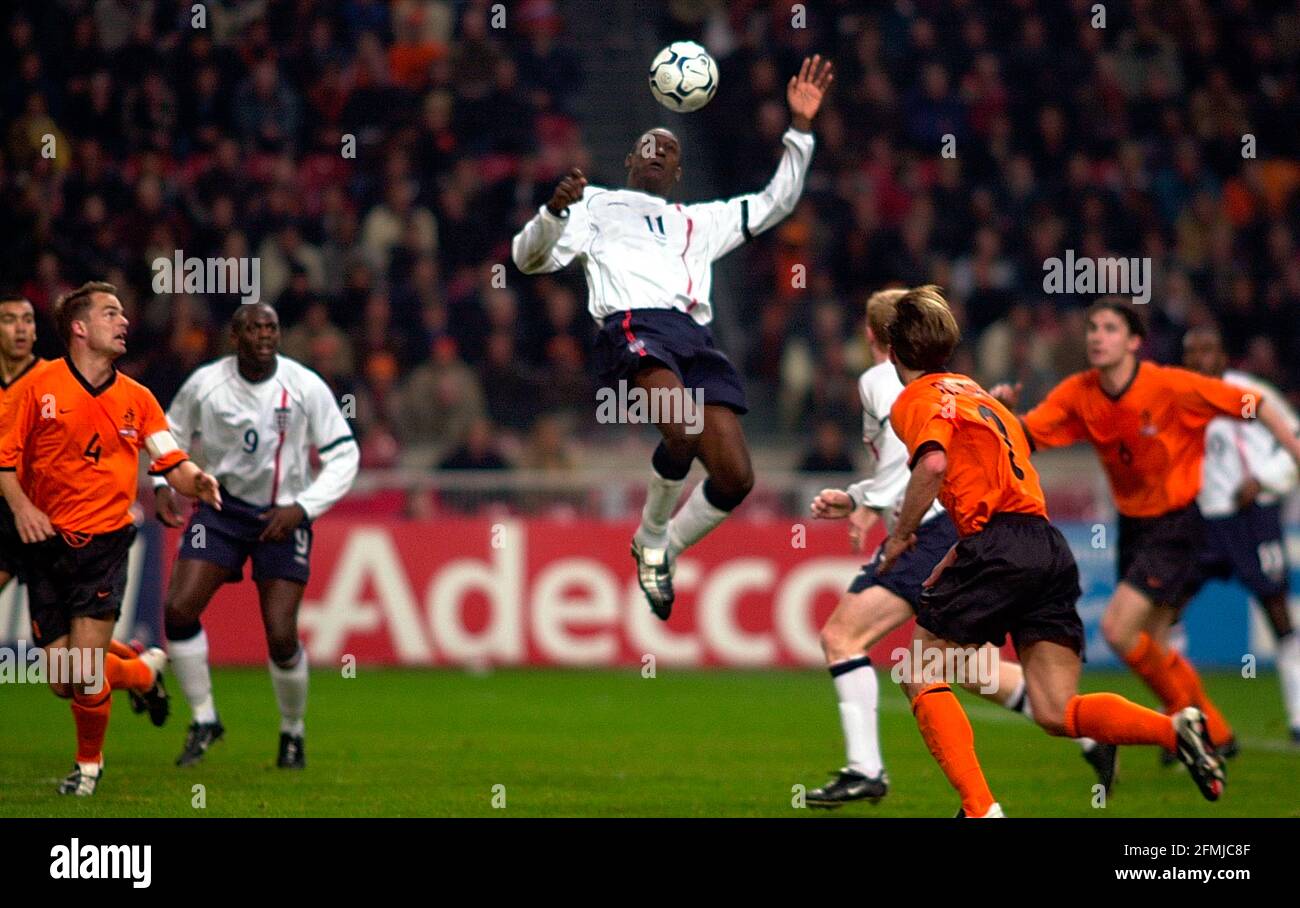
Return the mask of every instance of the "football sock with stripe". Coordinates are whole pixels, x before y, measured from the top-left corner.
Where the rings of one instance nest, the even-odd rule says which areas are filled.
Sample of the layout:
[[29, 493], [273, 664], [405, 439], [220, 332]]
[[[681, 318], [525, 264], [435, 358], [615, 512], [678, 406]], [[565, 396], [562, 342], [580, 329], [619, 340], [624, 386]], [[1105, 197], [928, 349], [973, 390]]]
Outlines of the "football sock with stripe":
[[675, 559], [681, 552], [701, 539], [722, 522], [731, 511], [719, 508], [710, 502], [708, 494], [709, 480], [706, 479], [695, 487], [683, 506], [669, 523], [667, 532], [669, 555]]
[[634, 537], [637, 542], [643, 546], [658, 548], [666, 544], [669, 522], [682, 490], [691, 465], [690, 460], [683, 466], [672, 461], [662, 441], [655, 451], [652, 461], [652, 475], [647, 487], [646, 501], [643, 508], [641, 523]]
[[208, 661], [208, 641], [205, 632], [200, 628], [196, 634], [182, 639], [172, 639], [170, 633], [167, 645], [170, 665], [190, 706], [194, 723], [214, 723], [217, 719]]
[[880, 749], [878, 729], [878, 705], [879, 693], [878, 678], [869, 658], [865, 655], [831, 664], [829, 668], [838, 697], [838, 705], [846, 746], [848, 768], [874, 778], [883, 770], [883, 761]]

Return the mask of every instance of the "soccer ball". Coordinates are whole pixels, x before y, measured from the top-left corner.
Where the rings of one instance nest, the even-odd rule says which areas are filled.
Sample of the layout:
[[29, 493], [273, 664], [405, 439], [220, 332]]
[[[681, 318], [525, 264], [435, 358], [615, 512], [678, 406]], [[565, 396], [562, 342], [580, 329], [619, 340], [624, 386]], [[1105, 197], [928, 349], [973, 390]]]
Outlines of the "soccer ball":
[[662, 104], [672, 110], [683, 113], [699, 110], [711, 100], [717, 90], [718, 70], [715, 61], [703, 47], [692, 41], [677, 41], [663, 49], [653, 60], [649, 74], [649, 83], [653, 96]]

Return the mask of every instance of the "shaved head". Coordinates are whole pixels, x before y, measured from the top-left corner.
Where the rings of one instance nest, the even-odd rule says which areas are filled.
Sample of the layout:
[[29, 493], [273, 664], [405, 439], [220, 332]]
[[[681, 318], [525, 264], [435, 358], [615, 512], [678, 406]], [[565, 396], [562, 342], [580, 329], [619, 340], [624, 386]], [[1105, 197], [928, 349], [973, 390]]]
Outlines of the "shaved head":
[[241, 304], [232, 317], [232, 328], [238, 330], [256, 316], [269, 315], [278, 325], [278, 315], [272, 306], [263, 302]]
[[633, 149], [625, 158], [625, 164], [628, 174], [627, 184], [630, 188], [667, 198], [681, 177], [680, 156], [680, 142], [672, 131], [662, 127], [649, 129], [639, 136]]

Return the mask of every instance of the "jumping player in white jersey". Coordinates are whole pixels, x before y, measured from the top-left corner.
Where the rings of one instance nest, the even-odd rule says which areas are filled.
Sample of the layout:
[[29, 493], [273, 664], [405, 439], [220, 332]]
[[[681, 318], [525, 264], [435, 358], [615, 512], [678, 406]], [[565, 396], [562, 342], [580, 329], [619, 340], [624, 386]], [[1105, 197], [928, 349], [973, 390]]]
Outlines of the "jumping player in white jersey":
[[[773, 179], [761, 192], [718, 201], [682, 205], [667, 200], [681, 176], [679, 140], [669, 131], [658, 127], [643, 134], [625, 160], [627, 188], [590, 187], [580, 170], [572, 170], [537, 214], [512, 240], [512, 260], [527, 274], [559, 271], [576, 259], [582, 261], [587, 277], [590, 313], [601, 325], [594, 358], [603, 384], [613, 388], [623, 381], [651, 400], [679, 400], [680, 406], [654, 420], [663, 438], [654, 453], [646, 503], [632, 545], [640, 584], [655, 615], [667, 621], [673, 604], [672, 570], [677, 555], [712, 531], [746, 496], [753, 485], [753, 471], [739, 416], [748, 411], [741, 380], [730, 360], [716, 348], [711, 331], [711, 263], [753, 236], [774, 226], [791, 212], [800, 196], [813, 149], [812, 122], [832, 81], [832, 64], [816, 56], [806, 60], [786, 88], [793, 123], [783, 136], [785, 151]], [[709, 473], [674, 517], [673, 510], [693, 462], [698, 457]], [[702, 423], [690, 402], [703, 402]]]
[[[313, 521], [345, 495], [356, 476], [360, 455], [352, 433], [327, 385], [316, 373], [278, 353], [280, 330], [276, 311], [264, 303], [243, 304], [232, 319], [231, 334], [237, 352], [197, 369], [182, 386], [167, 413], [173, 435], [190, 443], [197, 435], [201, 459], [220, 482], [224, 507], [219, 513], [200, 502], [185, 529], [166, 598], [165, 627], [171, 663], [194, 715], [177, 766], [195, 765], [225, 732], [215, 707], [208, 664], [208, 641], [199, 620], [203, 611], [222, 584], [242, 580], [243, 564], [251, 558], [269, 653], [269, 668], [281, 715], [278, 767], [305, 768], [304, 721], [308, 687], [308, 660], [297, 633], [298, 613], [308, 575]], [[170, 527], [184, 524], [172, 492], [156, 487], [157, 517]], [[320, 473], [312, 477], [311, 452], [314, 447], [321, 462]]]
[[[1297, 486], [1297, 464], [1260, 422], [1217, 417], [1207, 424], [1202, 486], [1197, 502], [1206, 523], [1206, 546], [1201, 560], [1204, 579], [1235, 577], [1259, 600], [1277, 640], [1277, 664], [1292, 742], [1300, 745], [1300, 634], [1295, 633], [1288, 610], [1290, 572], [1281, 520], [1281, 499]], [[1253, 388], [1280, 409], [1293, 430], [1300, 422], [1276, 389], [1252, 375], [1228, 369], [1220, 332], [1210, 327], [1190, 330], [1184, 338], [1184, 365], [1189, 369], [1247, 388]]]
[[[889, 572], [877, 575], [881, 551], [856, 576], [821, 630], [821, 645], [836, 690], [848, 761], [827, 784], [807, 792], [806, 802], [811, 807], [834, 808], [855, 800], [879, 801], [887, 793], [889, 781], [884, 768], [878, 733], [879, 682], [867, 652], [892, 631], [912, 618], [925, 585], [959, 537], [951, 519], [936, 499], [917, 528], [915, 546], [903, 554]], [[890, 410], [904, 388], [889, 357], [888, 330], [896, 302], [908, 291], [895, 289], [876, 292], [868, 299], [866, 336], [874, 365], [860, 376], [859, 388], [863, 409], [863, 439], [868, 451], [869, 476], [845, 490], [825, 489], [812, 502], [813, 517], [825, 519], [848, 518], [854, 550], [860, 550], [868, 532], [882, 517], [891, 531], [910, 476], [907, 450], [889, 425]], [[1020, 664], [999, 658], [996, 685], [970, 679], [965, 689], [1033, 719]], [[1080, 738], [1085, 759], [1092, 765], [1102, 785], [1109, 791], [1115, 775], [1117, 747]]]

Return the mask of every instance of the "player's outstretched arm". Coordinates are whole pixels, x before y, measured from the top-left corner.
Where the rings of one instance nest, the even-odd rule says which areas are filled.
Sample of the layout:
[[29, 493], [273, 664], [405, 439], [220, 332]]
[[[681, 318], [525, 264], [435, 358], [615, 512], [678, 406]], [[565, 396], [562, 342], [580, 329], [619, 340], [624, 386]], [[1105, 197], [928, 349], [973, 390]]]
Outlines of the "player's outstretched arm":
[[10, 470], [0, 472], [0, 489], [14, 514], [15, 524], [21, 539], [24, 543], [31, 544], [43, 541], [56, 535], [54, 529], [47, 515], [36, 507], [22, 490], [15, 471]]
[[221, 499], [219, 485], [214, 476], [202, 471], [193, 461], [185, 460], [165, 474], [169, 485], [178, 492], [189, 497], [200, 499], [217, 510], [221, 510]]
[[813, 152], [812, 121], [820, 108], [832, 80], [832, 64], [817, 56], [804, 60], [799, 73], [792, 77], [787, 87], [787, 100], [791, 109], [792, 124], [783, 137], [785, 151], [771, 180], [761, 191], [724, 200], [689, 205], [709, 247], [711, 260], [717, 260], [753, 237], [773, 227], [793, 211], [801, 195]]
[[946, 453], [941, 449], [935, 448], [922, 455], [913, 468], [905, 493], [898, 519], [892, 534], [885, 540], [881, 563], [877, 566], [877, 574], [886, 572], [898, 558], [916, 543], [915, 532], [940, 491], [947, 468]]

